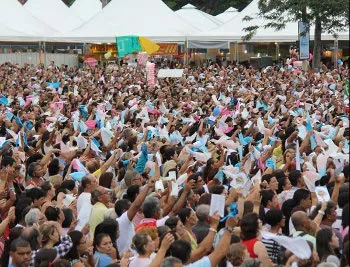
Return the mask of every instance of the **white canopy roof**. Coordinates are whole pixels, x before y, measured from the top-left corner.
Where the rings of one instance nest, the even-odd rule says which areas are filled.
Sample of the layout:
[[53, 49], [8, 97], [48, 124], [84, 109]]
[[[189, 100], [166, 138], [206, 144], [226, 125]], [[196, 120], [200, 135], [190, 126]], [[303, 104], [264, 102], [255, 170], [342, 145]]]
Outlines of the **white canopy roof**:
[[34, 41], [35, 39], [33, 36], [27, 33], [22, 32], [14, 30], [10, 28], [6, 25], [4, 23], [0, 22], [0, 41]]
[[224, 23], [230, 20], [236, 16], [239, 12], [237, 11], [239, 10], [233, 7], [229, 7], [227, 10], [222, 13], [215, 16], [215, 18], [219, 20], [223, 23]]
[[215, 28], [222, 24], [222, 22], [217, 19], [213, 16], [197, 9], [196, 7], [190, 4], [187, 4], [180, 9], [175, 12], [177, 14], [183, 19], [193, 26], [197, 28], [201, 31], [207, 31]]
[[199, 31], [176, 15], [162, 0], [112, 0], [108, 5], [104, 7], [102, 11], [97, 14], [92, 18], [77, 28], [71, 31], [56, 35], [54, 39], [66, 41], [85, 42], [115, 42], [115, 36], [135, 35], [150, 38], [156, 41], [185, 41], [184, 37]]
[[83, 23], [82, 19], [65, 5], [61, 0], [28, 0], [24, 7], [33, 15], [42, 21], [46, 22], [49, 25], [56, 30], [60, 32], [70, 30], [77, 27]]
[[[253, 0], [245, 9], [238, 13], [235, 17], [224, 24], [210, 31], [196, 34], [190, 38], [194, 40], [221, 41], [227, 40], [232, 41], [242, 41], [242, 37], [248, 34], [243, 29], [250, 26], [256, 25], [261, 26], [249, 42], [289, 42], [298, 40], [298, 22], [293, 22], [287, 23], [284, 29], [277, 31], [272, 28], [264, 28], [263, 26], [267, 24], [266, 20], [257, 16], [259, 12], [258, 1], [260, 0]], [[349, 32], [339, 33], [339, 40], [349, 40]], [[322, 34], [322, 40], [332, 40], [335, 38], [330, 34], [326, 34]], [[314, 34], [314, 29], [313, 25], [310, 29], [310, 39], [313, 40]], [[247, 16], [248, 16], [254, 19], [247, 21], [242, 20]]]
[[1, 11], [0, 22], [6, 25], [13, 30], [26, 33], [26, 35], [32, 35], [36, 36], [40, 41], [45, 36], [56, 33], [56, 30], [47, 25], [45, 22], [41, 21], [35, 17], [29, 12], [16, 0], [1, 0]]
[[77, 13], [79, 17], [83, 19], [84, 22], [87, 21], [100, 11], [102, 10], [102, 4], [100, 0], [75, 0], [75, 1], [70, 8], [76, 15]]

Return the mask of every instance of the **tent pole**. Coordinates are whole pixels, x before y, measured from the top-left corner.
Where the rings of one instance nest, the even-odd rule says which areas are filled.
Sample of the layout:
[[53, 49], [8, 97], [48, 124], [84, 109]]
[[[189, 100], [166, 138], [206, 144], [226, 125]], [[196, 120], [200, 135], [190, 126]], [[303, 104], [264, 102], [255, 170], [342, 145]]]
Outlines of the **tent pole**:
[[39, 64], [43, 63], [42, 62], [41, 57], [42, 50], [41, 47], [41, 43], [39, 40], [38, 45], [39, 50], [38, 48], [39, 54]]
[[46, 43], [44, 40], [43, 44], [43, 48], [44, 60], [44, 65], [45, 67], [47, 63], [46, 60]]
[[235, 54], [234, 58], [237, 64], [238, 62], [238, 43], [236, 40], [235, 45]]
[[228, 50], [229, 55], [229, 59], [227, 57], [227, 53], [226, 56], [226, 65], [228, 61], [230, 61], [231, 53], [230, 45], [230, 41], [226, 42], [228, 43], [228, 48], [229, 52]]
[[186, 36], [185, 41], [185, 65], [187, 65], [188, 61], [188, 40]]

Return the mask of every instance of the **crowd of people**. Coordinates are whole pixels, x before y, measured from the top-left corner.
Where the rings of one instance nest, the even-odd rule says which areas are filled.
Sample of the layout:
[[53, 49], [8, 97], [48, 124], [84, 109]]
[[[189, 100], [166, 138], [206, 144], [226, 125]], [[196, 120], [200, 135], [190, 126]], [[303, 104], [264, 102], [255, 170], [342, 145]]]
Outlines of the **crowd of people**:
[[323, 66], [318, 73], [293, 67], [292, 61], [284, 65], [255, 69], [240, 65], [185, 67], [181, 78], [156, 78], [154, 86], [149, 86], [145, 68], [111, 64], [105, 67], [83, 67], [18, 65], [7, 63], [0, 66], [0, 210], [1, 214], [0, 233], [1, 266], [27, 267], [31, 266], [71, 267], [91, 266], [170, 267], [241, 266], [248, 267], [289, 266], [349, 266], [349, 93], [348, 67], [343, 65], [334, 70]]

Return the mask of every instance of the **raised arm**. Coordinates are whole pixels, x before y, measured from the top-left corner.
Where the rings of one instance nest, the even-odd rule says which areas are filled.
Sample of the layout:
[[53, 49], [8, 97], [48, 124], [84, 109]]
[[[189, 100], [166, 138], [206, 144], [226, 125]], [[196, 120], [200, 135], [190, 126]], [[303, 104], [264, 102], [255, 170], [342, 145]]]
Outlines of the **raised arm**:
[[136, 214], [138, 212], [142, 205], [144, 201], [147, 196], [148, 192], [154, 187], [154, 180], [152, 179], [150, 179], [148, 183], [136, 198], [132, 204], [131, 205], [127, 212], [127, 214], [129, 221], [132, 221]]

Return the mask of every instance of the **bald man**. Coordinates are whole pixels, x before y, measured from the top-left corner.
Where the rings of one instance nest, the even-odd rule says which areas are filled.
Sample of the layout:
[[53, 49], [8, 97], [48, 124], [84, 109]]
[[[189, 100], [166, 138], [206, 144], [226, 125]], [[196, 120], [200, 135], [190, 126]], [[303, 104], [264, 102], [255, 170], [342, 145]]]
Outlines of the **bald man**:
[[313, 236], [308, 233], [310, 233], [312, 228], [311, 225], [311, 221], [307, 214], [308, 213], [306, 213], [302, 211], [297, 211], [292, 214], [291, 219], [294, 226], [296, 230], [294, 234], [293, 233], [293, 237], [297, 237], [299, 236], [306, 240], [306, 241], [310, 241], [313, 245], [315, 250], [316, 248], [316, 238]]

